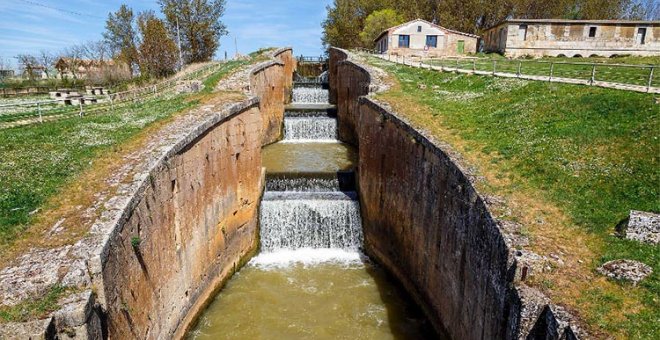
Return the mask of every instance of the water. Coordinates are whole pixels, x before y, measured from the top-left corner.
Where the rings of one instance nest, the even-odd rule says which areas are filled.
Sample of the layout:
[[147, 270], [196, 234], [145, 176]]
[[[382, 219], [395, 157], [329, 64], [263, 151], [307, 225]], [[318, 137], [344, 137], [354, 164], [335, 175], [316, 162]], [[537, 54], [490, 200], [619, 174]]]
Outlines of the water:
[[261, 205], [261, 250], [265, 253], [283, 250], [292, 250], [304, 248], [321, 249], [340, 249], [358, 252], [362, 244], [363, 240], [359, 205], [353, 192], [352, 197], [340, 192], [320, 194], [316, 193], [310, 194], [290, 193], [286, 192], [276, 194], [266, 193]]
[[334, 172], [342, 170], [349, 170], [354, 168], [357, 157], [356, 150], [345, 144], [337, 143], [275, 143], [264, 148], [262, 156], [263, 164], [269, 173], [281, 173], [314, 172], [321, 173]]
[[294, 87], [293, 92], [292, 98], [294, 103], [328, 103], [329, 99], [329, 91], [320, 87]]
[[247, 340], [286, 339], [357, 339], [387, 340], [392, 339], [434, 339], [432, 333], [421, 315], [389, 280], [383, 270], [368, 261], [347, 259], [316, 264], [305, 264], [278, 266], [253, 261], [233, 277], [215, 299], [201, 318], [197, 327], [190, 333], [189, 338], [201, 340], [243, 339]]
[[284, 120], [284, 142], [326, 142], [337, 143], [337, 123], [336, 119], [327, 117], [286, 117]]
[[369, 261], [361, 252], [364, 240], [354, 171], [357, 158], [356, 149], [337, 141], [337, 120], [320, 107], [328, 102], [328, 91], [317, 87], [295, 87], [293, 93], [294, 104], [284, 117], [284, 141], [263, 148], [263, 164], [267, 171], [266, 188], [260, 207], [260, 253], [234, 276], [211, 304], [189, 336], [195, 339], [424, 339], [435, 338], [429, 324], [404, 293], [393, 285], [383, 270]]

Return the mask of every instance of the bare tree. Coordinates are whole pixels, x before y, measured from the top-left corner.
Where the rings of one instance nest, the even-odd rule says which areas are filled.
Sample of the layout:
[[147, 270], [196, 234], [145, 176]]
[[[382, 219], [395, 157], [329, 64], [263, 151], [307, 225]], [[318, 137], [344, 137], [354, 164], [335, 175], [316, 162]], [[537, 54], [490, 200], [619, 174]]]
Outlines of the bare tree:
[[110, 55], [110, 49], [108, 45], [105, 41], [99, 40], [101, 41], [89, 41], [81, 45], [82, 50], [84, 58], [102, 63], [108, 59]]
[[21, 71], [24, 76], [27, 76], [30, 81], [34, 81], [35, 77], [35, 70], [39, 65], [37, 58], [29, 54], [21, 54], [16, 57]]
[[83, 63], [83, 59], [84, 49], [81, 45], [74, 45], [63, 50], [62, 57], [60, 60], [60, 65], [58, 65], [59, 72], [63, 75], [67, 71], [71, 73], [73, 79], [78, 79], [78, 71], [80, 67]]
[[38, 56], [38, 61], [44, 69], [47, 78], [50, 78], [51, 75], [49, 73], [52, 68], [56, 58], [53, 54], [47, 51], [42, 49], [39, 53]]

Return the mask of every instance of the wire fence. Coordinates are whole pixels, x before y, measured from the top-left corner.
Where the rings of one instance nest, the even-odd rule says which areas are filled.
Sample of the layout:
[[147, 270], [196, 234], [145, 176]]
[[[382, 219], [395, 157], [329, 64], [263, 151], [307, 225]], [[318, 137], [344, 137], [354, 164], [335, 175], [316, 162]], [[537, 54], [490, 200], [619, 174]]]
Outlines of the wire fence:
[[64, 101], [56, 100], [26, 101], [0, 105], [0, 128], [5, 128], [59, 119], [76, 115], [80, 116], [111, 111], [130, 104], [152, 98], [173, 93], [178, 83], [184, 81], [205, 79], [215, 73], [222, 71], [228, 64], [224, 62], [210, 64], [185, 74], [181, 74], [159, 83], [130, 90], [99, 96], [85, 96], [95, 98], [99, 103], [86, 105], [82, 100], [75, 101], [76, 105], [64, 105]]
[[432, 58], [410, 57], [374, 53], [374, 51], [361, 49], [361, 51], [382, 59], [405, 65], [443, 71], [449, 71], [533, 80], [579, 84], [651, 93], [660, 93], [660, 65], [637, 65], [575, 62], [535, 60], [495, 59], [472, 57], [460, 57]]

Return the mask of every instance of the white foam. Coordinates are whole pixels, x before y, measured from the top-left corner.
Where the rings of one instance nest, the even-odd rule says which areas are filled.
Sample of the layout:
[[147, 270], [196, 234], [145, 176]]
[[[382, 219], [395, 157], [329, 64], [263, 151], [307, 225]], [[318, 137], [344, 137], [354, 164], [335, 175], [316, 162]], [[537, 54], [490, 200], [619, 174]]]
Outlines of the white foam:
[[307, 248], [301, 248], [293, 250], [285, 249], [265, 253], [261, 253], [250, 261], [248, 265], [257, 267], [263, 269], [276, 269], [290, 267], [296, 265], [311, 266], [326, 263], [333, 263], [345, 265], [363, 264], [363, 255], [357, 250], [336, 249], [320, 248], [322, 249]]
[[294, 144], [309, 143], [330, 144], [338, 144], [342, 143], [339, 140], [335, 139], [284, 139], [279, 142], [285, 144]]

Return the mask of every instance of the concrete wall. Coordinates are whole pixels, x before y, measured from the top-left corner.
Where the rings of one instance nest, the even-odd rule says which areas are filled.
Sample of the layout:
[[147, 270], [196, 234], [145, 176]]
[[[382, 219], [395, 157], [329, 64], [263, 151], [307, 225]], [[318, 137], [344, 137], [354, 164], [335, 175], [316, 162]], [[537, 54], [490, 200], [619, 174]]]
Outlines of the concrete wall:
[[393, 115], [369, 99], [365, 98], [360, 101], [359, 138], [359, 162], [358, 179], [366, 248], [369, 254], [385, 266], [407, 289], [428, 314], [438, 330], [445, 330], [454, 339], [504, 339], [508, 317], [506, 310], [508, 279], [508, 250], [495, 222], [469, 180], [447, 154]]
[[506, 235], [492, 216], [487, 205], [473, 186], [470, 177], [450, 152], [414, 129], [386, 106], [359, 94], [379, 86], [371, 83], [375, 79], [367, 68], [359, 64], [344, 50], [331, 50], [331, 64], [336, 64], [336, 74], [330, 73], [336, 88], [340, 125], [354, 131], [345, 133], [359, 146], [358, 184], [365, 239], [364, 247], [367, 253], [395, 276], [422, 308], [437, 331], [454, 339], [522, 339], [534, 325], [540, 339], [546, 334], [569, 334], [570, 329], [565, 322], [539, 323], [537, 319], [555, 318], [554, 313], [541, 313], [548, 300], [527, 298], [534, 295], [520, 281], [520, 268], [527, 266], [518, 262], [511, 249], [511, 237]]
[[[472, 53], [476, 53], [477, 48], [478, 38], [468, 35], [461, 34], [445, 29], [422, 20], [416, 20], [392, 29], [385, 35], [376, 42], [376, 50], [381, 53], [385, 53], [408, 56], [426, 56], [431, 57], [450, 56], [454, 56]], [[437, 48], [430, 47], [425, 51], [426, 41], [426, 37], [430, 35], [437, 36]], [[410, 41], [409, 48], [399, 47], [399, 35], [410, 35]], [[458, 53], [458, 41], [464, 41], [464, 53]], [[421, 33], [417, 30], [421, 25]]]
[[126, 219], [110, 242], [106, 259], [103, 263], [103, 274], [108, 333], [110, 338], [119, 339], [135, 338], [154, 339], [181, 337], [194, 316], [221, 285], [257, 247], [257, 209], [263, 183], [261, 169], [262, 122], [256, 101], [252, 101], [235, 110], [223, 120], [209, 127], [180, 147], [150, 174], [149, 181], [131, 209], [126, 212]]
[[[660, 55], [660, 24], [618, 23], [607, 24], [596, 22], [569, 22], [563, 23], [513, 22], [500, 25], [489, 30], [484, 33], [485, 49], [489, 52], [499, 52], [511, 57], [530, 56], [540, 57], [545, 56], [589, 57], [593, 55], [607, 57], [615, 55], [632, 55], [647, 56]], [[639, 43], [637, 36], [640, 28], [646, 28], [645, 44]], [[589, 37], [589, 32], [592, 27], [596, 29], [596, 37]]]
[[283, 48], [278, 50], [273, 53], [273, 57], [284, 65], [284, 88], [286, 103], [291, 103], [291, 94], [293, 87], [293, 75], [296, 69], [296, 60], [293, 54], [293, 50], [290, 48]]
[[288, 93], [286, 87], [285, 64], [278, 61], [273, 61], [257, 67], [250, 72], [250, 90], [251, 94], [262, 99], [259, 106], [263, 120], [263, 137], [262, 144], [265, 145], [277, 142], [282, 136], [282, 130], [284, 115], [285, 102], [287, 97], [284, 93]]

